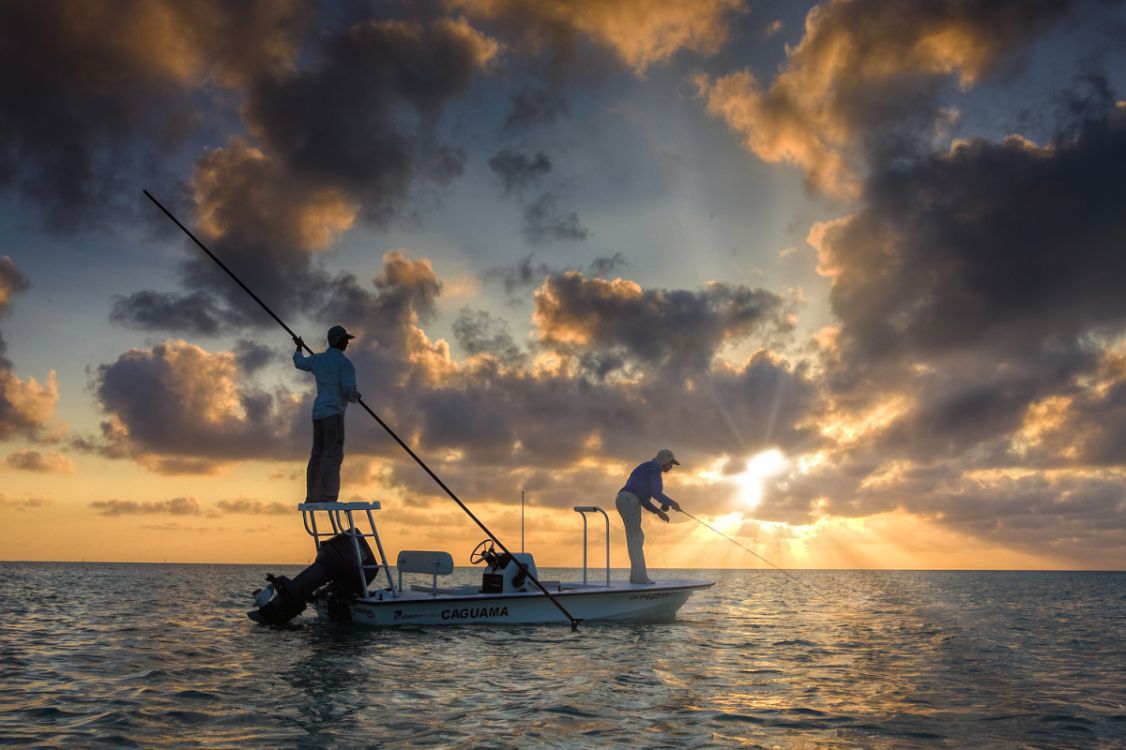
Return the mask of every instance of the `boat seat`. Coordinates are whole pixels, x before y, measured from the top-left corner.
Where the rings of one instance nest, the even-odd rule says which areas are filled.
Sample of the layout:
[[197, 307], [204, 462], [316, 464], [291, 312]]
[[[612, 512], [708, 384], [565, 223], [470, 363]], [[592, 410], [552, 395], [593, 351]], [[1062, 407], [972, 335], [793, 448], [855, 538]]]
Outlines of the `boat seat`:
[[[432, 575], [431, 585], [424, 589], [434, 593], [438, 592], [437, 579], [439, 575], [451, 575], [454, 569], [452, 557], [447, 551], [428, 551], [404, 550], [399, 553], [396, 563], [399, 577], [399, 590], [403, 589], [402, 577], [404, 573], [420, 573]], [[417, 590], [413, 584], [411, 590]]]

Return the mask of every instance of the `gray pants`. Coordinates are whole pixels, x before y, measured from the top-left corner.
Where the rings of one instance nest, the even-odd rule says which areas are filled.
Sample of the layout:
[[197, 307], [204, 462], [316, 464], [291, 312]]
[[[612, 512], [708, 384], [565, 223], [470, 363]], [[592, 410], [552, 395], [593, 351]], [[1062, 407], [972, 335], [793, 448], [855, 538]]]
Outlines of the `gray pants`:
[[616, 506], [624, 524], [631, 566], [630, 583], [649, 583], [643, 549], [644, 535], [641, 524], [641, 505], [638, 497], [628, 491], [621, 491], [616, 499]]
[[313, 420], [313, 445], [307, 469], [307, 491], [306, 502], [337, 502], [340, 485], [340, 471], [344, 454], [344, 415], [334, 415], [327, 417]]

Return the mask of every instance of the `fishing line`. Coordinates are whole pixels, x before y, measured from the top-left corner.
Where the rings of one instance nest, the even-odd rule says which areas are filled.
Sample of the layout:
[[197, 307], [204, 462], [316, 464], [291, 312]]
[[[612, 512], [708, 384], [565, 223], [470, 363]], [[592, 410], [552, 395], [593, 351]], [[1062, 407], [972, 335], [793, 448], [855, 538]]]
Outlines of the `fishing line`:
[[762, 561], [774, 568], [793, 581], [798, 584], [809, 588], [806, 584], [790, 574], [785, 570], [771, 562], [762, 556], [698, 518], [687, 512], [682, 509], [678, 508], [679, 512], [694, 520], [715, 533], [740, 547]]
[[[466, 505], [437, 475], [361, 398], [358, 403], [404, 450], [459, 506], [493, 542], [505, 552], [527, 577], [571, 623], [572, 631], [576, 631], [581, 620], [572, 616], [554, 596], [531, 573], [526, 564], [516, 558], [492, 531], [486, 527]], [[148, 198], [251, 297], [267, 313], [293, 338], [302, 342], [302, 346], [310, 355], [314, 354], [313, 350], [282, 321], [274, 312], [187, 228], [147, 190], [143, 190], [144, 195]]]

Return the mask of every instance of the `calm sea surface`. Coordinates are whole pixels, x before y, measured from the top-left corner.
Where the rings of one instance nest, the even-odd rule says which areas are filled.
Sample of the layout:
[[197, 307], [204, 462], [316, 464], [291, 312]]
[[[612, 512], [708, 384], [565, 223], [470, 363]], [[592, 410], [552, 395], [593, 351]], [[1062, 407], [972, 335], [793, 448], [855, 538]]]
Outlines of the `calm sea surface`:
[[[307, 611], [290, 630], [268, 630], [245, 619], [250, 593], [267, 570], [295, 574], [301, 567], [0, 563], [0, 746], [78, 747], [345, 747], [863, 747], [1126, 747], [1126, 573], [800, 572], [803, 588], [769, 571], [669, 571], [662, 576], [714, 577], [716, 587], [693, 596], [673, 625], [585, 625], [577, 635], [562, 626], [428, 627], [377, 631], [316, 622]], [[460, 569], [455, 577], [468, 582], [476, 572]], [[543, 570], [553, 580], [575, 571]]]

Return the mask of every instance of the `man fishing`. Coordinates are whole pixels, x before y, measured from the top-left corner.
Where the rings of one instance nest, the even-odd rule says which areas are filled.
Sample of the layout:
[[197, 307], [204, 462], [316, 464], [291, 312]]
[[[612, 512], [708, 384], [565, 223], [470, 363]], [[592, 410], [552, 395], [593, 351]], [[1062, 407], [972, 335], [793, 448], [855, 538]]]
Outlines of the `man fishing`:
[[300, 336], [292, 338], [297, 348], [293, 356], [295, 368], [314, 373], [317, 391], [312, 410], [313, 430], [313, 444], [307, 469], [307, 485], [306, 502], [337, 502], [340, 485], [340, 470], [344, 454], [344, 415], [348, 402], [357, 402], [361, 395], [357, 392], [355, 367], [344, 354], [350, 340], [355, 338], [339, 325], [335, 325], [327, 331], [328, 348], [323, 353], [307, 356], [303, 355], [304, 343]]
[[[638, 465], [632, 472], [616, 499], [616, 506], [624, 522], [631, 567], [630, 583], [653, 585], [647, 574], [643, 549], [644, 535], [641, 525], [641, 507], [659, 516], [665, 523], [669, 522], [668, 511], [670, 507], [678, 511], [682, 510], [678, 503], [664, 494], [661, 474], [669, 472], [673, 466], [680, 464], [669, 449], [661, 449], [654, 459]], [[662, 505], [659, 509], [651, 503], [651, 499], [658, 499]]]

